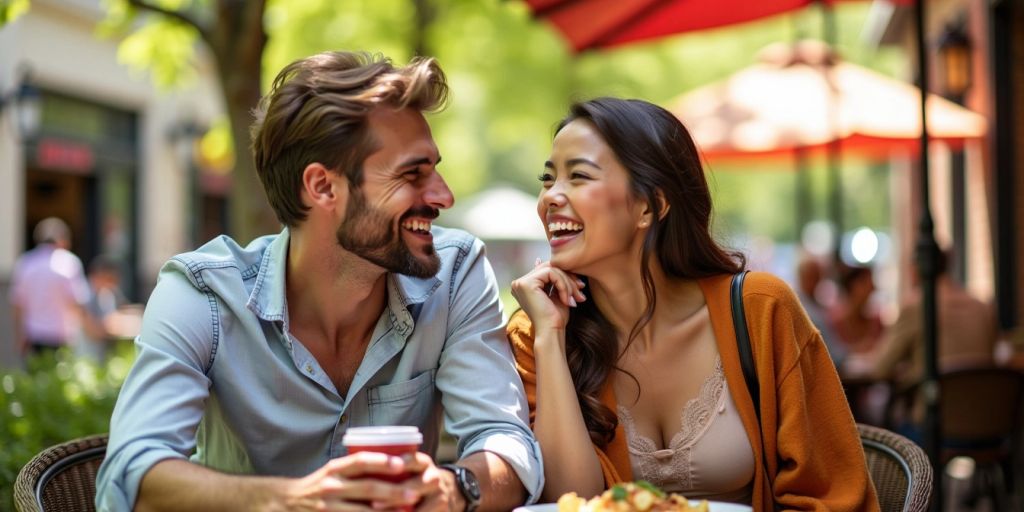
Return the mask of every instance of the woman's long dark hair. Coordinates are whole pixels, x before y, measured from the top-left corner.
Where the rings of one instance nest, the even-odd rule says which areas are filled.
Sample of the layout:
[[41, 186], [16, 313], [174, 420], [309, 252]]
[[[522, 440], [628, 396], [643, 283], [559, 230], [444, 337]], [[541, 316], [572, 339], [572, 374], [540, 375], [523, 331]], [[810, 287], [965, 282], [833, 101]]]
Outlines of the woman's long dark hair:
[[[697, 149], [689, 133], [678, 119], [663, 108], [641, 100], [628, 100], [606, 97], [572, 104], [568, 115], [557, 127], [556, 133], [574, 120], [585, 120], [595, 128], [628, 172], [633, 196], [646, 202], [652, 212], [660, 212], [659, 192], [670, 207], [663, 219], [655, 215], [642, 245], [641, 266], [642, 283], [647, 302], [644, 312], [629, 333], [626, 349], [653, 316], [656, 300], [649, 258], [653, 252], [667, 277], [690, 279], [738, 272], [745, 267], [743, 254], [726, 251], [715, 242], [710, 231], [712, 208], [711, 196]], [[571, 310], [567, 328], [567, 359], [585, 422], [592, 440], [602, 447], [613, 439], [618, 416], [600, 401], [599, 394], [611, 371], [618, 370], [617, 361], [625, 349], [619, 351], [617, 332], [592, 301], [584, 301]]]

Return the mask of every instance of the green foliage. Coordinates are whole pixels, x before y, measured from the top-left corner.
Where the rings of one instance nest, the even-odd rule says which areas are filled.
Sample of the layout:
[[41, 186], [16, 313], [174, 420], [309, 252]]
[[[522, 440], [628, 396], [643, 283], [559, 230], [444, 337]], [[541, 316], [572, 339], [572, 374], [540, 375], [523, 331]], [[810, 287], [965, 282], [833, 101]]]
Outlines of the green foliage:
[[12, 21], [29, 10], [30, 4], [29, 0], [0, 0], [0, 26], [2, 26]]
[[[151, 13], [145, 13], [149, 23], [137, 24], [138, 11], [124, 0], [103, 0], [108, 16], [96, 26], [96, 34], [101, 37], [120, 37], [121, 41], [118, 50], [118, 60], [124, 65], [140, 74], [149, 72], [155, 84], [164, 90], [189, 83], [196, 78], [195, 44], [199, 34], [195, 28], [180, 21]], [[176, 11], [190, 8], [192, 2], [185, 0], [161, 0], [153, 3], [164, 8]]]
[[28, 360], [28, 371], [12, 371], [0, 374], [0, 452], [0, 509], [13, 509], [12, 492], [15, 479], [22, 466], [44, 448], [76, 438], [108, 431], [110, 417], [122, 382], [134, 358], [134, 348], [130, 342], [124, 342], [115, 349], [111, 357], [102, 366], [88, 359], [76, 358], [66, 351], [34, 357]]
[[161, 19], [144, 25], [123, 40], [118, 49], [118, 58], [121, 63], [138, 72], [150, 71], [154, 82], [158, 87], [166, 89], [193, 81], [196, 75], [194, 59], [195, 55], [193, 47], [197, 34], [194, 28], [178, 22], [165, 19]]
[[410, 40], [413, 28], [412, 5], [409, 0], [356, 0], [341, 2], [330, 0], [306, 0], [299, 2], [288, 0], [269, 0], [266, 6], [265, 27], [269, 40], [264, 52], [264, 70], [262, 82], [265, 91], [279, 70], [294, 60], [327, 50], [362, 50], [385, 54], [400, 63], [407, 61], [411, 56]]

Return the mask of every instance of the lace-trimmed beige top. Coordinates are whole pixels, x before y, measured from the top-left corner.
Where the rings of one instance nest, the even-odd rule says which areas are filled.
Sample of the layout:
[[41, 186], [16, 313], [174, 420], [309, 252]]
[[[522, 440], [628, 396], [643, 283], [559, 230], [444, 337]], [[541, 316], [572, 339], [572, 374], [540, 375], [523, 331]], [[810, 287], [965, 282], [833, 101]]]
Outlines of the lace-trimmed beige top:
[[750, 503], [755, 466], [752, 448], [738, 412], [729, 392], [720, 357], [716, 361], [715, 369], [702, 385], [698, 396], [688, 401], [681, 414], [681, 430], [673, 436], [665, 449], [659, 449], [653, 440], [636, 432], [635, 423], [629, 410], [621, 404], [617, 406], [618, 417], [625, 429], [634, 479], [646, 480], [668, 492], [675, 492], [691, 498]]

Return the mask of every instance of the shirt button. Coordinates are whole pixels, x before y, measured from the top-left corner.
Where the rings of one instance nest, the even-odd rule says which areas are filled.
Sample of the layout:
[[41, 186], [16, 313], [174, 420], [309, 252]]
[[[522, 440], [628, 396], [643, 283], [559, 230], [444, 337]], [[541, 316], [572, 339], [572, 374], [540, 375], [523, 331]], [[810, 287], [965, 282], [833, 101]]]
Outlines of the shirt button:
[[341, 415], [340, 420], [341, 423], [346, 423], [348, 418], [347, 413]]
[[305, 367], [305, 371], [310, 374], [312, 374], [314, 370], [311, 364], [307, 363]]

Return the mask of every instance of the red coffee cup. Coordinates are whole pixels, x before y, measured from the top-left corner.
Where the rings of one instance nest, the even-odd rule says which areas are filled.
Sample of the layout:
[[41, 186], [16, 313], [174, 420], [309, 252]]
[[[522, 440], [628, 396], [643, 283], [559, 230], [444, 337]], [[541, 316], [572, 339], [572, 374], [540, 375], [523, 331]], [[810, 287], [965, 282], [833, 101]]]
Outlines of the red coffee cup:
[[[350, 427], [343, 436], [342, 442], [349, 454], [364, 452], [374, 452], [397, 456], [416, 453], [422, 441], [422, 435], [416, 426], [384, 426], [380, 427]], [[367, 474], [366, 477], [379, 479], [395, 483], [399, 483], [410, 477], [408, 473], [394, 475], [382, 474]], [[402, 509], [411, 512], [415, 507], [409, 506]]]

